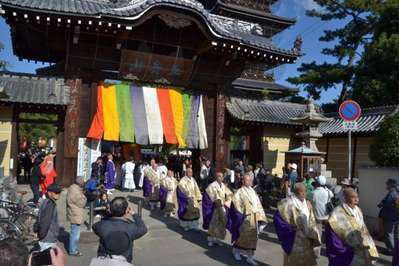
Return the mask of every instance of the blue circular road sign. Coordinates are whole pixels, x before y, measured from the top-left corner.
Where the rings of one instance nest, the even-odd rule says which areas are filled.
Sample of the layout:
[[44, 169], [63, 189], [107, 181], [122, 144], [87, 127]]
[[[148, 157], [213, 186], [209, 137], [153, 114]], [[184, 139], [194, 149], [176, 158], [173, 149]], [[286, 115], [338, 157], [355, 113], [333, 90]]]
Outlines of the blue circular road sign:
[[361, 109], [360, 105], [356, 102], [351, 100], [349, 100], [342, 103], [339, 108], [339, 114], [342, 119], [349, 122], [352, 122], [358, 119], [361, 115]]

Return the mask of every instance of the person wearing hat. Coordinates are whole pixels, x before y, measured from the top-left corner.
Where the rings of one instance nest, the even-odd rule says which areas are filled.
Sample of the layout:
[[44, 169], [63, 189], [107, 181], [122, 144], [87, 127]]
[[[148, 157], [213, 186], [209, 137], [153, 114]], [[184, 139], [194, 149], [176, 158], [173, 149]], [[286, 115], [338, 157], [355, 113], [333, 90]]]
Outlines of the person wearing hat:
[[349, 179], [347, 178], [343, 178], [339, 183], [336, 187], [335, 185], [334, 192], [335, 198], [337, 199], [339, 204], [343, 204], [345, 201], [343, 192], [345, 188], [347, 188], [351, 187], [351, 184]]
[[398, 184], [395, 179], [388, 179], [386, 182], [386, 187], [388, 191], [386, 197], [382, 200], [378, 206], [381, 208], [379, 216], [383, 221], [384, 233], [384, 241], [389, 255], [392, 255], [394, 250], [395, 242], [399, 237], [399, 214], [397, 210], [396, 211], [395, 201], [399, 198], [399, 194], [397, 188]]
[[61, 187], [56, 183], [54, 183], [47, 187], [46, 197], [40, 205], [38, 217], [38, 221], [35, 226], [34, 231], [37, 232], [39, 240], [40, 251], [55, 247], [57, 243], [59, 232], [59, 226], [57, 209], [56, 202], [60, 197], [60, 194], [62, 191]]

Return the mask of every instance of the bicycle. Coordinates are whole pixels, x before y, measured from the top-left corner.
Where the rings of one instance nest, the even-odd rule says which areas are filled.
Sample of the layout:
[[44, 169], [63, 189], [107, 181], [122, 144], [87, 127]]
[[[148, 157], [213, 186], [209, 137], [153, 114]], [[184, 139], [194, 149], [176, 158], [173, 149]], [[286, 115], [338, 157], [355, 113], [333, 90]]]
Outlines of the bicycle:
[[37, 219], [36, 209], [34, 209], [27, 205], [6, 200], [0, 200], [0, 208], [6, 211], [8, 217], [4, 218], [0, 218], [0, 237], [5, 236], [17, 238], [22, 240], [26, 243], [34, 240], [36, 236], [34, 232], [34, 225]]

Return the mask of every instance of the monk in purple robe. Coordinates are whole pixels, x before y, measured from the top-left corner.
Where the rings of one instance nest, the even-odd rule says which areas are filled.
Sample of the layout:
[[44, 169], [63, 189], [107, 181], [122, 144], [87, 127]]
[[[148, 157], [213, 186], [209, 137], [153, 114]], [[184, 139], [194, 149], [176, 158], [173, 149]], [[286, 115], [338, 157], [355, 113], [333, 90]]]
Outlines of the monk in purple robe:
[[193, 176], [192, 168], [187, 168], [186, 175], [180, 181], [177, 188], [178, 210], [178, 215], [180, 222], [181, 227], [186, 231], [191, 230], [199, 231], [200, 208], [200, 204], [202, 197], [200, 190], [196, 181]]
[[112, 154], [108, 154], [108, 157], [107, 155], [108, 160], [106, 164], [105, 181], [105, 186], [107, 190], [107, 194], [112, 194], [112, 193], [114, 190], [115, 186], [116, 172], [115, 165], [113, 161], [113, 156]]
[[246, 173], [243, 178], [243, 186], [236, 191], [232, 199], [227, 226], [232, 235], [233, 251], [233, 255], [236, 261], [242, 260], [241, 256], [245, 256], [247, 262], [251, 265], [255, 265], [259, 264], [255, 260], [255, 251], [257, 247], [258, 237], [260, 233], [264, 228], [266, 226], [267, 220], [263, 207], [257, 194], [252, 187], [253, 179]]
[[280, 201], [278, 205], [278, 210], [273, 217], [277, 235], [281, 243], [284, 254], [284, 266], [313, 266], [317, 265], [316, 257], [317, 258], [314, 248], [321, 246], [321, 234], [316, 225], [316, 221], [311, 203], [306, 198], [306, 186], [302, 183], [296, 183], [294, 186], [294, 194]]
[[223, 182], [224, 178], [222, 172], [216, 172], [216, 180], [207, 187], [203, 195], [202, 201], [203, 219], [203, 228], [208, 231], [208, 246], [211, 247], [215, 244], [220, 246], [225, 238], [226, 234], [226, 230], [227, 218], [228, 210], [230, 206], [233, 193], [229, 189]]
[[359, 207], [357, 206], [359, 201], [358, 194], [351, 188], [346, 188], [344, 191], [344, 203], [334, 209], [330, 216], [330, 217], [326, 226], [326, 250], [330, 266], [371, 266], [378, 257], [379, 256], [374, 242], [368, 231], [363, 219], [362, 213]]

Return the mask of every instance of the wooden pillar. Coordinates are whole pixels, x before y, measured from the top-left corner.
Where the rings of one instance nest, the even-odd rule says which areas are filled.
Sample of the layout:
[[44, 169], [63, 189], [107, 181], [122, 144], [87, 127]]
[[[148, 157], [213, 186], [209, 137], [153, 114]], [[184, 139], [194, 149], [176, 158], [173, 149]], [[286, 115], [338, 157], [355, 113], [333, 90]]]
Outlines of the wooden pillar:
[[359, 137], [355, 136], [354, 139], [353, 155], [352, 162], [352, 171], [351, 176], [354, 177], [355, 177], [356, 171], [355, 166], [356, 168], [357, 164], [356, 166], [357, 154], [358, 138]]
[[70, 89], [70, 102], [66, 110], [64, 127], [65, 129], [62, 139], [63, 139], [64, 158], [63, 163], [63, 170], [62, 174], [58, 173], [60, 177], [59, 178], [59, 182], [64, 186], [68, 186], [73, 183], [76, 176], [77, 166], [78, 145], [78, 141], [80, 129], [80, 113], [81, 111], [80, 98], [82, 86], [82, 81], [79, 79], [71, 79], [66, 82]]
[[64, 173], [64, 162], [65, 158], [64, 153], [64, 149], [65, 127], [64, 129], [65, 121], [65, 115], [66, 109], [58, 113], [57, 122], [57, 136], [56, 157], [56, 166], [55, 164], [56, 171], [58, 175], [59, 180], [57, 181], [62, 184], [61, 180]]
[[220, 171], [226, 166], [227, 162], [226, 162], [228, 150], [228, 136], [226, 120], [226, 96], [219, 91], [216, 96], [215, 107], [215, 132], [214, 136], [215, 150], [214, 148], [215, 167], [216, 171]]
[[263, 162], [262, 141], [263, 134], [263, 130], [256, 130], [256, 127], [262, 127], [260, 126], [254, 125], [256, 126], [251, 126], [249, 129], [249, 137], [250, 135], [249, 141], [250, 141], [249, 145], [250, 149], [249, 158], [250, 162], [249, 163], [253, 165], [255, 168], [255, 164]]

